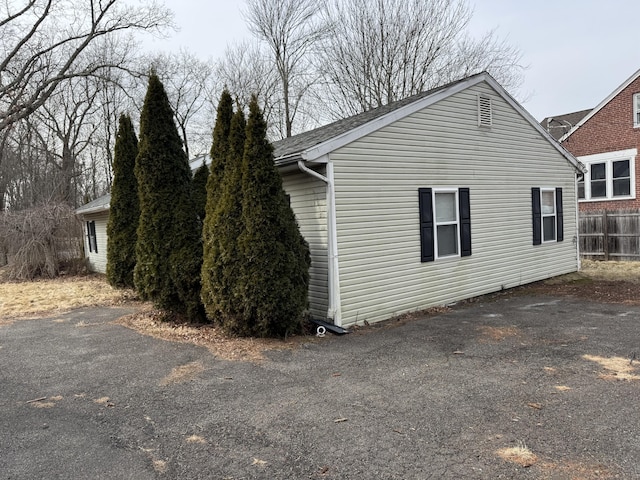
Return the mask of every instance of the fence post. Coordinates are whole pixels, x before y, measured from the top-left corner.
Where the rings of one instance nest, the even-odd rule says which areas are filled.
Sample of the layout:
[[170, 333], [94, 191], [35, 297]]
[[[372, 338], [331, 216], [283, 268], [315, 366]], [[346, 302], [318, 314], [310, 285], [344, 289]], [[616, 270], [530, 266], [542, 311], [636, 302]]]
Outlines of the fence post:
[[608, 234], [608, 220], [607, 213], [606, 209], [603, 213], [602, 221], [603, 241], [603, 246], [604, 260], [607, 261], [609, 260], [609, 246], [608, 239], [609, 241]]

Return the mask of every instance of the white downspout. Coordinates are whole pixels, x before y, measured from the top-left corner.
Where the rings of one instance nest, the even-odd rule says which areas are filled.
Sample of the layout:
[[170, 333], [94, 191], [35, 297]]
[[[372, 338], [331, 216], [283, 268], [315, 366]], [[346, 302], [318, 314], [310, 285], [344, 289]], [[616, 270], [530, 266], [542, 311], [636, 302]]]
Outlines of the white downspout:
[[[576, 211], [575, 218], [575, 233], [576, 245], [577, 263], [578, 271], [582, 270], [581, 269], [580, 242], [579, 231], [580, 227], [579, 212], [578, 184], [578, 176], [574, 174], [574, 190], [576, 201], [575, 207]], [[584, 172], [583, 175], [587, 175]]]
[[339, 281], [337, 234], [333, 164], [327, 161], [326, 168], [326, 177], [311, 169], [305, 165], [303, 160], [299, 160], [297, 164], [300, 171], [308, 174], [324, 182], [327, 186], [326, 193], [327, 211], [328, 245], [328, 288], [329, 304], [327, 314], [327, 318], [333, 319], [333, 323], [337, 326], [342, 326]]

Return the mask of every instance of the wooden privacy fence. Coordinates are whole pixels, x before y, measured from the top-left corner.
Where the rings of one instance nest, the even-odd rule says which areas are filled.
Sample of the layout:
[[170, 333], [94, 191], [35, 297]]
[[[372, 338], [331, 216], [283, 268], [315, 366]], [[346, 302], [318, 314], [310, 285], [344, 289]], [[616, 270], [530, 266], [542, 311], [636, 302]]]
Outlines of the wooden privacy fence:
[[616, 260], [620, 261], [629, 260], [640, 260], [640, 210], [633, 211], [619, 211], [579, 212], [579, 230], [580, 252], [582, 257], [590, 259], [603, 260]]

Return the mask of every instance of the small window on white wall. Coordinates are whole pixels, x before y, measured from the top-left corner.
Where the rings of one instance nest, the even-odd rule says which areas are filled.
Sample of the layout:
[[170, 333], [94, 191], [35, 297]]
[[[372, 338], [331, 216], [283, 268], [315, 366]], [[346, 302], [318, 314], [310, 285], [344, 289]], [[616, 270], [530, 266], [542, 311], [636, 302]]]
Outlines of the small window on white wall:
[[637, 93], [633, 95], [633, 117], [634, 127], [640, 127], [640, 93]]

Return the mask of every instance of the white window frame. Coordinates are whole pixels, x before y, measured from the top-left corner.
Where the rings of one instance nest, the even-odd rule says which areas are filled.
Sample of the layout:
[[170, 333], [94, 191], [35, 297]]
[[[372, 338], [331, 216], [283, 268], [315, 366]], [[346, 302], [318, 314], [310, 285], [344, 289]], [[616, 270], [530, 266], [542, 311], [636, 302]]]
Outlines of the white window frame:
[[[587, 172], [584, 175], [584, 190], [585, 198], [579, 200], [579, 202], [613, 201], [624, 200], [632, 200], [636, 198], [636, 178], [635, 161], [637, 154], [637, 148], [578, 157], [578, 158], [587, 168]], [[623, 196], [613, 196], [613, 162], [629, 160], [630, 186], [630, 194]], [[605, 163], [606, 193], [606, 197], [591, 198], [591, 165]]]
[[633, 96], [633, 122], [634, 128], [640, 128], [640, 122], [638, 116], [640, 112], [640, 93], [635, 93]]
[[[541, 243], [552, 243], [557, 242], [557, 217], [556, 194], [556, 188], [548, 187], [540, 187], [540, 202], [541, 224]], [[553, 213], [544, 213], [543, 208], [544, 203], [543, 200], [545, 192], [552, 194], [553, 201], [552, 202], [553, 209]], [[545, 218], [553, 218], [554, 234], [552, 239], [545, 239]]]
[[[461, 256], [461, 236], [460, 223], [459, 200], [458, 188], [433, 188], [432, 191], [433, 218], [434, 232], [434, 258], [436, 259], [457, 258]], [[440, 255], [438, 245], [438, 227], [448, 225], [456, 225], [456, 254]], [[441, 193], [454, 194], [454, 201], [455, 221], [448, 221], [438, 222], [437, 217], [437, 211], [436, 194]]]

